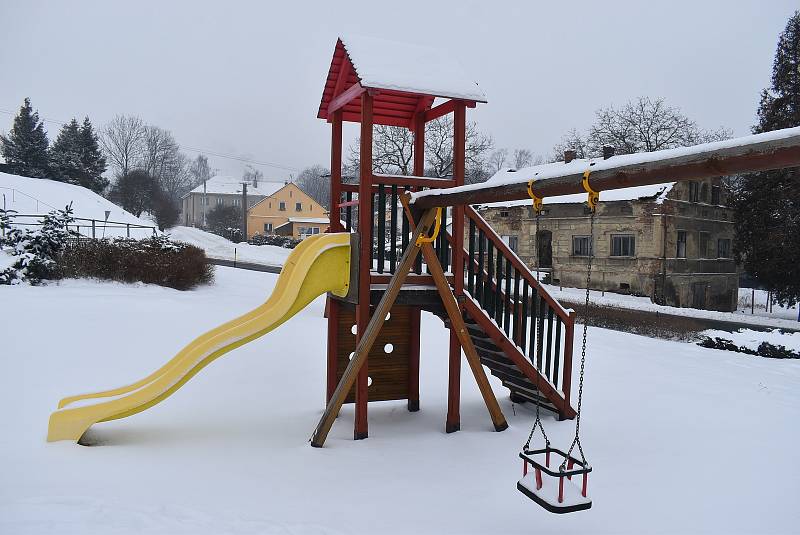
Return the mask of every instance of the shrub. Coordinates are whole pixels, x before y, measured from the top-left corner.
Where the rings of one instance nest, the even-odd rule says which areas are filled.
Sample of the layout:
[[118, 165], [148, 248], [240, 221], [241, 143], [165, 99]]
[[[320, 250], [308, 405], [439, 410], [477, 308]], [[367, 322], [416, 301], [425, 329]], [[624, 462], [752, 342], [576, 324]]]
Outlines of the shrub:
[[35, 285], [45, 279], [53, 278], [56, 268], [55, 258], [63, 251], [69, 237], [68, 225], [73, 221], [71, 203], [62, 210], [54, 210], [44, 216], [39, 223], [40, 227], [35, 230], [21, 229], [12, 226], [12, 217], [15, 211], [0, 210], [0, 248], [7, 248], [16, 259], [11, 266], [0, 273], [0, 284], [13, 285], [25, 281]]
[[249, 243], [253, 245], [271, 245], [291, 249], [295, 248], [302, 241], [289, 236], [255, 234], [250, 240]]
[[703, 347], [731, 351], [738, 352], [770, 358], [781, 359], [796, 359], [800, 358], [800, 353], [781, 345], [774, 345], [768, 342], [761, 342], [756, 350], [743, 346], [738, 346], [730, 340], [719, 337], [712, 338], [705, 335], [698, 344]]
[[205, 252], [201, 249], [188, 244], [170, 241], [168, 236], [156, 236], [143, 240], [126, 239], [122, 238], [93, 240], [74, 240], [57, 259], [59, 278], [76, 278], [87, 277], [124, 282], [140, 282], [156, 284], [181, 290], [191, 289], [199, 284], [208, 283], [213, 279], [213, 269], [206, 261]]

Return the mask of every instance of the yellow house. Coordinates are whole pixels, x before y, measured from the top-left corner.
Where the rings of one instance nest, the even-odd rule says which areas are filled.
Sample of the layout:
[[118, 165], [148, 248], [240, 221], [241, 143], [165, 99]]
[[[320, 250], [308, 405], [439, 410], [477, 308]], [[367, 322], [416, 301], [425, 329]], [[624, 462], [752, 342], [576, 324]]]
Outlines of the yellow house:
[[283, 187], [253, 205], [248, 211], [247, 235], [249, 239], [258, 234], [264, 235], [275, 234], [291, 236], [301, 239], [311, 235], [325, 232], [329, 225], [328, 211], [321, 205], [293, 183], [286, 183]]

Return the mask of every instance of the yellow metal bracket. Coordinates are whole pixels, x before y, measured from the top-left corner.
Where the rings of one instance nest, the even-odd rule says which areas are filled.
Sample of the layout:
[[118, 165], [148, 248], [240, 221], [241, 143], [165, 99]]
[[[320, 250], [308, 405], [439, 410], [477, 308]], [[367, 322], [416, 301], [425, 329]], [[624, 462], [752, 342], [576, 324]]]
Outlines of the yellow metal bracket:
[[599, 201], [599, 192], [592, 189], [589, 182], [590, 170], [586, 170], [583, 174], [582, 185], [584, 189], [588, 194], [588, 204], [590, 209], [594, 212]]
[[437, 237], [440, 231], [442, 216], [442, 208], [438, 206], [435, 219], [435, 225], [431, 236], [427, 237], [423, 235], [419, 235], [414, 245], [418, 247], [425, 243], [433, 243]]
[[532, 188], [535, 181], [535, 179], [531, 179], [528, 183], [527, 191], [533, 202], [533, 208], [538, 215], [542, 210], [543, 198], [535, 195]]

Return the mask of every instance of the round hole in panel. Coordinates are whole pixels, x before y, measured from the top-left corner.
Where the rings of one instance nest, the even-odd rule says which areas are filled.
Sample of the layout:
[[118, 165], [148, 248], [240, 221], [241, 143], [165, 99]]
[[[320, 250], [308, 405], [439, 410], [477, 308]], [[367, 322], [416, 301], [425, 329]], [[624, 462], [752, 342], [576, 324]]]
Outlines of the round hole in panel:
[[384, 351], [386, 354], [390, 354], [392, 353], [394, 348], [393, 344], [389, 343], [386, 343], [384, 347]]
[[357, 325], [355, 324], [353, 324], [351, 328], [351, 332], [353, 335], [357, 335]]
[[368, 377], [368, 382], [367, 380], [368, 387], [372, 386], [373, 382], [373, 381], [372, 377]]
[[388, 321], [391, 317], [391, 312], [388, 312], [385, 318], [385, 321]]
[[353, 358], [355, 353], [353, 352], [352, 351], [349, 355], [349, 360], [353, 360], [351, 359]]

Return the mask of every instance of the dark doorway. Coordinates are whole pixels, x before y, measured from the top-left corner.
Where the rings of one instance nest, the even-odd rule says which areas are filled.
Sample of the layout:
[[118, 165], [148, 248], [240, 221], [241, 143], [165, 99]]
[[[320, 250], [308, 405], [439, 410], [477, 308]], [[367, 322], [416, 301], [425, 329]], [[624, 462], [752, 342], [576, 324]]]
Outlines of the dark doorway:
[[538, 237], [538, 252], [539, 268], [552, 268], [552, 232], [548, 230], [540, 230]]
[[692, 307], [698, 309], [706, 309], [706, 283], [700, 282], [696, 283], [692, 283]]

